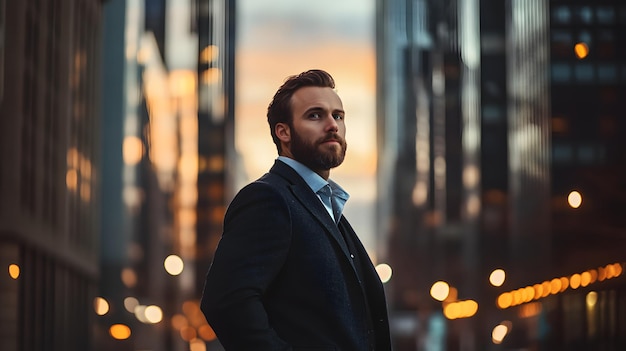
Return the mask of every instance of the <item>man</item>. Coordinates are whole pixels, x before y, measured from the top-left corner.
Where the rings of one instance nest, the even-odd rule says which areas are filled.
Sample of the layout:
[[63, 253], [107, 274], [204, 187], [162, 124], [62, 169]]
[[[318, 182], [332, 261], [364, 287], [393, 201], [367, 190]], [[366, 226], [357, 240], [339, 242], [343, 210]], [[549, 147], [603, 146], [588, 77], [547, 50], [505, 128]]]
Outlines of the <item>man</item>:
[[201, 303], [202, 310], [226, 350], [342, 350], [349, 351], [372, 350], [383, 351], [391, 349], [386, 303], [382, 284], [363, 246], [341, 211], [349, 195], [329, 177], [331, 169], [342, 164], [346, 152], [344, 112], [341, 100], [334, 89], [334, 79], [322, 70], [311, 70], [288, 78], [276, 93], [269, 106], [267, 115], [273, 140], [280, 155], [268, 173], [242, 189], [230, 204], [224, 219], [224, 231], [207, 276]]

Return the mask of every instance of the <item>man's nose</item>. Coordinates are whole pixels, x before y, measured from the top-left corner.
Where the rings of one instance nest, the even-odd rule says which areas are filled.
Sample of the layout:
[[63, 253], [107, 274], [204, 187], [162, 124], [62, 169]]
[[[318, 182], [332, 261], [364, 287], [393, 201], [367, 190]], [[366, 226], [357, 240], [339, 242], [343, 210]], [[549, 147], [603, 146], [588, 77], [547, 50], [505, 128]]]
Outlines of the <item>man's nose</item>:
[[326, 125], [326, 130], [329, 131], [337, 132], [338, 130], [338, 125], [337, 121], [332, 114], [329, 114], [327, 117], [327, 121], [328, 121]]

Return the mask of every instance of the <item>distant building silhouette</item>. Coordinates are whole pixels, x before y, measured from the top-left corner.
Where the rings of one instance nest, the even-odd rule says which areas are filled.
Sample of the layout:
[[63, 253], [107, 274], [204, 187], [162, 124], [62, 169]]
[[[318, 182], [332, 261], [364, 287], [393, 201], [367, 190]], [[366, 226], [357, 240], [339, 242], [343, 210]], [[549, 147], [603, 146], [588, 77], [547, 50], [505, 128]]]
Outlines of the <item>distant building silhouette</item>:
[[99, 272], [98, 263], [98, 230], [100, 198], [99, 110], [99, 91], [100, 40], [102, 5], [100, 0], [72, 1], [63, 0], [47, 1], [1, 1], [0, 6], [0, 129], [0, 268], [0, 348], [4, 351], [31, 350], [92, 350], [94, 313], [93, 299], [96, 295]]
[[[509, 348], [584, 349], [603, 346], [621, 349], [626, 343], [623, 320], [626, 316], [626, 285], [622, 272], [626, 258], [626, 222], [620, 219], [625, 208], [626, 172], [626, 124], [617, 117], [626, 106], [626, 53], [622, 45], [626, 37], [626, 9], [612, 0], [595, 3], [560, 1], [395, 0], [377, 2], [377, 16], [379, 181], [378, 230], [384, 240], [381, 256], [391, 263], [394, 274], [388, 286], [397, 350], [419, 350], [442, 330], [428, 330], [440, 310], [447, 317], [446, 332], [440, 346], [449, 349], [485, 350], [498, 342]], [[441, 303], [430, 297], [429, 288], [438, 280], [448, 282], [456, 295]], [[466, 319], [450, 312], [453, 301], [476, 300], [479, 310]], [[490, 285], [488, 278], [495, 268], [504, 268], [507, 277], [501, 288]], [[492, 340], [493, 327], [506, 320], [504, 339]]]

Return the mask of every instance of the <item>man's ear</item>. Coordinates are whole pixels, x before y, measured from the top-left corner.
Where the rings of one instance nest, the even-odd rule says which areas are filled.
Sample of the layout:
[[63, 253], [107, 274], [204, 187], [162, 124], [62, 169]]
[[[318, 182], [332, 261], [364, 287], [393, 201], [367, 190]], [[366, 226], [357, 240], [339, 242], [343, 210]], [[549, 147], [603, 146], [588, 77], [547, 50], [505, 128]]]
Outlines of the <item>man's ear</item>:
[[285, 143], [289, 143], [291, 140], [291, 133], [289, 125], [286, 124], [288, 123], [277, 123], [275, 127], [275, 134], [281, 142]]

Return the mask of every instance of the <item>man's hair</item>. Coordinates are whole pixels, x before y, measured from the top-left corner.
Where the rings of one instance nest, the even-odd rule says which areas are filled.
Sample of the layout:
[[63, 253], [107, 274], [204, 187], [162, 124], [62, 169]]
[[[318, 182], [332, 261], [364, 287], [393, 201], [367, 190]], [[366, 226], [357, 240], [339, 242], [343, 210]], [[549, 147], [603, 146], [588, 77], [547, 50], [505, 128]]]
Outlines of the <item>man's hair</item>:
[[283, 84], [277, 91], [268, 107], [267, 117], [273, 141], [277, 148], [278, 154], [282, 152], [280, 141], [275, 133], [275, 126], [279, 123], [287, 123], [292, 129], [292, 112], [291, 99], [293, 94], [299, 89], [305, 87], [328, 87], [334, 89], [335, 85], [334, 80], [330, 74], [322, 70], [315, 69], [304, 72], [288, 77]]

